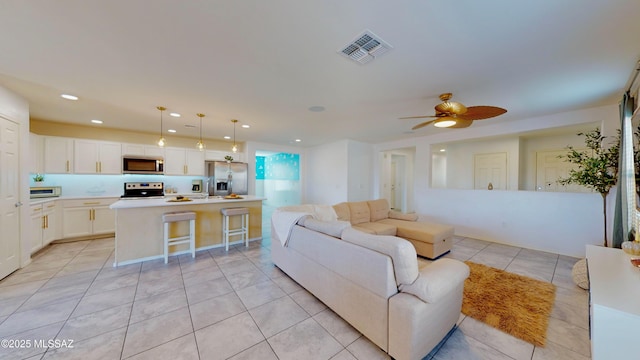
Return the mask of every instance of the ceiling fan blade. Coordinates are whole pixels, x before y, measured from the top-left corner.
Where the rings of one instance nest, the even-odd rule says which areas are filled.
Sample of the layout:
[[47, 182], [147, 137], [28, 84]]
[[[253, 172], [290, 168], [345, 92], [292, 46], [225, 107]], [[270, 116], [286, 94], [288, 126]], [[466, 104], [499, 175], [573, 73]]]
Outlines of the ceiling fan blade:
[[402, 117], [398, 119], [412, 119], [429, 118], [435, 118], [438, 116], [412, 116], [408, 117]]
[[486, 119], [498, 116], [503, 114], [507, 112], [507, 110], [499, 107], [489, 106], [472, 106], [467, 108], [467, 112], [458, 116], [459, 118], [467, 120], [479, 120]]
[[466, 113], [467, 109], [463, 104], [456, 102], [448, 101], [446, 101], [442, 103], [435, 106], [436, 113], [437, 112], [449, 114], [454, 114], [458, 115]]
[[424, 127], [436, 121], [437, 120], [431, 120], [419, 124], [413, 127], [412, 126], [412, 130], [416, 130], [420, 128]]
[[449, 128], [465, 128], [470, 126], [473, 122], [473, 120], [461, 119], [463, 118], [458, 117], [455, 125], [448, 127]]

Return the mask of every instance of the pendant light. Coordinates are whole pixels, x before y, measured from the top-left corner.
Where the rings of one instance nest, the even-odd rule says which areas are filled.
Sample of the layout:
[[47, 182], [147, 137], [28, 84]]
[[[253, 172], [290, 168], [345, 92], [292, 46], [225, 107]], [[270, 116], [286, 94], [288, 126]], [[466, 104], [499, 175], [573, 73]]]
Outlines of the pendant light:
[[235, 119], [233, 119], [230, 121], [234, 124], [233, 141], [232, 152], [235, 153], [237, 153], [238, 149], [236, 142], [235, 135], [236, 123], [239, 121]]
[[159, 147], [164, 147], [165, 143], [165, 140], [163, 136], [163, 121], [162, 114], [166, 109], [165, 107], [161, 106], [157, 106], [157, 108], [160, 112], [161, 123], [160, 132], [160, 137], [157, 143]]
[[203, 151], [205, 147], [205, 146], [202, 140], [202, 119], [205, 115], [206, 114], [199, 113], [195, 114], [200, 118], [200, 135], [199, 140], [196, 144], [197, 148], [201, 151]]

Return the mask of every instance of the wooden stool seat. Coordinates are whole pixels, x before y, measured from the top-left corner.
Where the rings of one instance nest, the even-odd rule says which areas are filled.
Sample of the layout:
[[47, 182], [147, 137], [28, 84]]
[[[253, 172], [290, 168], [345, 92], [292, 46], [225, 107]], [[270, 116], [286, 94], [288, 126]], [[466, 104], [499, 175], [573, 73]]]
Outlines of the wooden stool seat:
[[[195, 258], [195, 228], [196, 212], [172, 212], [170, 213], [166, 213], [162, 216], [164, 227], [164, 260], [165, 264], [168, 263], [169, 247], [175, 245], [185, 244], [188, 243], [190, 247], [190, 251], [193, 258]], [[176, 222], [180, 222], [182, 221], [189, 221], [189, 234], [175, 237], [170, 237], [169, 225]]]

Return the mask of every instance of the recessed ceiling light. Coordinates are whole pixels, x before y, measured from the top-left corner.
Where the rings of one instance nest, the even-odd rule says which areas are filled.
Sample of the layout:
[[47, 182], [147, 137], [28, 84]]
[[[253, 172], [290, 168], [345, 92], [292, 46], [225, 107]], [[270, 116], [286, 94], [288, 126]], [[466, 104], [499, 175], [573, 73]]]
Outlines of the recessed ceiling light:
[[442, 152], [446, 152], [446, 149], [443, 148], [438, 151]]
[[176, 133], [176, 130], [174, 129], [168, 129], [167, 131], [170, 133]]
[[78, 100], [78, 97], [73, 95], [67, 94], [62, 94], [61, 97], [68, 100], [74, 100], [72, 101]]
[[170, 116], [175, 117], [180, 117], [181, 115], [181, 114], [173, 112], [169, 114]]
[[295, 142], [300, 142], [303, 140], [299, 139], [295, 139]]
[[250, 128], [250, 125], [246, 124], [244, 124], [243, 123], [242, 128]]
[[223, 138], [228, 140], [232, 138], [229, 136], [224, 136]]
[[102, 124], [103, 122], [102, 120], [94, 119], [90, 121], [93, 123], [96, 124]]
[[325, 110], [325, 107], [323, 106], [312, 106], [308, 108], [309, 111], [314, 112], [321, 112]]

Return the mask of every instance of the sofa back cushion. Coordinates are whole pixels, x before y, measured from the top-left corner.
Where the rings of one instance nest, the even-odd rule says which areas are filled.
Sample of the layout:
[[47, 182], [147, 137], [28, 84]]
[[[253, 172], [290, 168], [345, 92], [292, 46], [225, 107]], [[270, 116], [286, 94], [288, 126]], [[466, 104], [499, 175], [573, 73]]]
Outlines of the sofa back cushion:
[[348, 204], [345, 202], [343, 202], [332, 206], [337, 215], [337, 220], [346, 221], [350, 221], [350, 212]]
[[388, 201], [385, 199], [378, 199], [376, 200], [367, 201], [370, 210], [370, 214], [371, 222], [373, 222], [384, 219], [388, 218], [389, 214], [389, 210], [390, 210]]
[[369, 207], [366, 201], [362, 201], [360, 202], [349, 202], [348, 204], [350, 211], [350, 221], [352, 225], [369, 222], [371, 221], [370, 212]]
[[311, 217], [307, 217], [302, 224], [297, 223], [307, 228], [333, 237], [340, 238], [342, 233], [344, 229], [351, 227], [350, 223], [346, 221], [334, 220], [336, 221], [322, 221], [315, 219]]
[[416, 251], [413, 245], [407, 240], [393, 236], [375, 235], [365, 233], [352, 228], [346, 228], [342, 233], [342, 240], [367, 248], [390, 257], [392, 260], [395, 276], [396, 284], [398, 286], [411, 284], [415, 281], [419, 274]]

